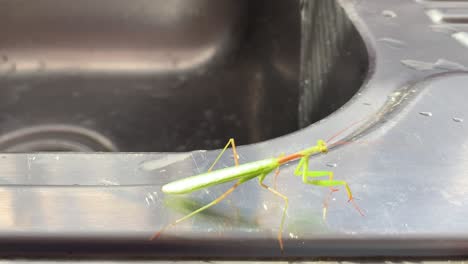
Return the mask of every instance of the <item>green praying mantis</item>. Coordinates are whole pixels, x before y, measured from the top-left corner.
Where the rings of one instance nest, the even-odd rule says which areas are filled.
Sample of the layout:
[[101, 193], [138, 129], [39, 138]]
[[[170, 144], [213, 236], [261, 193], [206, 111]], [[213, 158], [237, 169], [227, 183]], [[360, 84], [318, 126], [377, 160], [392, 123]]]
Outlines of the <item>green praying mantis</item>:
[[[230, 139], [206, 173], [204, 173], [174, 181], [164, 185], [161, 190], [167, 194], [184, 194], [189, 193], [227, 182], [236, 181], [235, 184], [219, 197], [206, 205], [192, 212], [164, 227], [152, 236], [150, 240], [156, 239], [160, 237], [164, 230], [181, 222], [217, 204], [223, 200], [237, 188], [244, 183], [255, 178], [258, 178], [260, 186], [265, 189], [284, 200], [284, 207], [277, 237], [281, 251], [283, 252], [284, 246], [282, 236], [284, 223], [288, 205], [288, 197], [273, 188], [264, 184], [265, 177], [275, 170], [275, 182], [279, 172], [279, 168], [287, 163], [296, 160], [300, 160], [294, 171], [294, 175], [302, 177], [303, 183], [330, 188], [331, 192], [338, 191], [333, 187], [344, 186], [349, 200], [360, 214], [364, 215], [357, 205], [354, 202], [352, 193], [348, 183], [342, 180], [335, 180], [334, 175], [332, 171], [315, 171], [309, 170], [309, 160], [312, 155], [323, 153], [327, 153], [329, 149], [328, 142], [350, 127], [342, 130], [326, 141], [322, 140], [318, 140], [316, 145], [302, 150], [293, 154], [251, 162], [239, 165], [238, 156], [234, 139]], [[230, 145], [234, 156], [235, 166], [212, 171], [215, 165]], [[321, 177], [328, 177], [328, 179], [316, 179]], [[326, 213], [326, 206], [324, 206], [324, 217]]]

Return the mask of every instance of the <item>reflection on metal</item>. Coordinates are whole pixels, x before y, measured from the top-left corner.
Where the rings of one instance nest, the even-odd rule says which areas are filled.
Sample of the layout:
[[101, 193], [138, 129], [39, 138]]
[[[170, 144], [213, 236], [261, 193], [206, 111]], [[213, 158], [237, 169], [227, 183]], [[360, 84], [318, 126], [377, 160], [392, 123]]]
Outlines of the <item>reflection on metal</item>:
[[[368, 55], [365, 50], [365, 46], [354, 25], [347, 17], [343, 8], [335, 1], [306, 1], [301, 2], [302, 35], [301, 42], [301, 56], [299, 106], [299, 124], [301, 128], [309, 125], [315, 121], [325, 117], [338, 105], [343, 105], [356, 93], [357, 89], [349, 87], [359, 87], [363, 81], [365, 75], [368, 70]], [[329, 98], [333, 98], [333, 102], [329, 102]]]
[[[90, 61], [86, 51], [82, 52], [71, 50], [41, 50], [35, 49], [33, 53], [22, 50], [8, 49], [8, 55], [11, 61], [9, 65], [14, 65], [14, 72], [5, 67], [6, 72], [2, 74], [16, 78], [25, 77], [25, 75], [44, 74], [50, 75], [59, 74], [66, 74], [72, 71], [76, 73], [87, 74], [109, 74], [126, 75], [171, 74], [192, 71], [204, 66], [213, 60], [217, 53], [216, 46], [209, 46], [196, 49], [188, 50], [178, 50], [175, 48], [157, 51], [144, 51], [106, 50], [107, 54], [98, 53], [92, 56], [93, 60]], [[30, 60], [37, 57], [46, 58], [46, 61], [36, 60]]]
[[80, 127], [68, 125], [56, 124], [49, 124], [19, 129], [0, 136], [0, 151], [7, 152], [30, 152], [53, 151], [58, 152], [62, 151], [81, 152], [113, 152], [117, 151], [117, 147], [108, 139], [104, 136], [94, 131]]
[[[59, 124], [76, 126], [104, 135], [123, 152], [186, 151], [197, 149], [215, 149], [229, 137], [235, 137], [240, 144], [254, 143], [284, 135], [298, 129], [298, 116], [300, 52], [300, 32], [299, 1], [180, 0], [168, 2], [161, 0], [105, 0], [101, 1], [45, 0], [24, 4], [9, 0], [0, 0], [0, 136], [8, 132], [46, 124]], [[328, 113], [339, 107], [332, 99], [322, 99], [329, 106]], [[361, 73], [352, 88], [357, 90], [363, 78]], [[343, 71], [354, 69], [354, 65], [348, 65]], [[67, 149], [76, 151], [76, 147], [66, 145]], [[316, 115], [309, 122], [319, 119]], [[332, 89], [344, 90], [337, 86]]]

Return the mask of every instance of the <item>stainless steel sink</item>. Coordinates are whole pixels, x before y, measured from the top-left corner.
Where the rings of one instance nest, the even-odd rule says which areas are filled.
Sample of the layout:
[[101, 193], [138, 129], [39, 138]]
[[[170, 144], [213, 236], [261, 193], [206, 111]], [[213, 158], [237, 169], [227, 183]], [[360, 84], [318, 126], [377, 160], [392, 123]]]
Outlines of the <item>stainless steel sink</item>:
[[[0, 152], [22, 152], [0, 154], [0, 257], [34, 258], [38, 257], [119, 259], [144, 258], [259, 258], [296, 260], [311, 257], [408, 256], [454, 252], [452, 248], [466, 248], [467, 241], [438, 239], [467, 229], [466, 212], [462, 162], [457, 163], [467, 134], [462, 122], [454, 123], [452, 114], [461, 119], [468, 110], [463, 101], [465, 90], [449, 94], [436, 86], [452, 87], [468, 82], [468, 77], [447, 78], [434, 85], [420, 81], [440, 73], [441, 63], [419, 72], [402, 64], [399, 60], [415, 60], [426, 40], [439, 40], [424, 22], [411, 24], [415, 15], [426, 18], [420, 3], [441, 4], [437, 1], [371, 0], [337, 1], [325, 0], [268, 1], [212, 0], [34, 0], [0, 0]], [[171, 181], [207, 171], [228, 138], [236, 137], [240, 162], [244, 163], [296, 152], [341, 131], [354, 122], [354, 126], [334, 139], [354, 144], [335, 145], [328, 154], [311, 157], [311, 170], [333, 170], [336, 179], [347, 181], [367, 217], [361, 217], [347, 201], [346, 192], [342, 189], [330, 201], [327, 221], [322, 219], [322, 202], [329, 190], [304, 184], [301, 179], [292, 177], [297, 162], [282, 166], [277, 189], [287, 195], [290, 202], [284, 230], [284, 255], [278, 249], [277, 232], [284, 202], [268, 192], [260, 190], [257, 181], [246, 182], [219, 205], [169, 229], [156, 241], [147, 240], [157, 231], [192, 210], [208, 203], [225, 192], [228, 186], [220, 185], [180, 197], [162, 193], [161, 186]], [[232, 156], [224, 154], [215, 168], [233, 165]], [[448, 69], [462, 68], [466, 57], [458, 63], [441, 60]], [[426, 52], [442, 58], [445, 53], [433, 44]], [[440, 97], [452, 103], [450, 110], [437, 108]], [[464, 54], [462, 48], [453, 47], [453, 56]], [[417, 113], [435, 111], [432, 119]], [[414, 27], [410, 33], [402, 29], [406, 24]], [[423, 32], [425, 37], [417, 40], [415, 32]]]
[[[0, 0], [0, 151], [0, 158], [0, 256], [12, 259], [34, 258], [91, 259], [247, 259], [298, 260], [323, 258], [332, 259], [367, 257], [381, 260], [426, 257], [466, 257], [468, 245], [468, 183], [466, 179], [468, 139], [467, 113], [468, 83], [467, 1], [341, 0], [264, 1], [178, 0], [167, 1], [119, 0], [29, 0]], [[207, 171], [219, 154], [218, 150], [201, 151], [221, 147], [230, 136], [245, 146], [238, 148], [239, 162], [246, 163], [296, 152], [313, 145], [320, 139], [333, 138], [328, 154], [310, 157], [310, 170], [333, 171], [335, 179], [347, 181], [365, 217], [361, 216], [349, 202], [344, 188], [329, 197], [329, 190], [306, 184], [294, 176], [297, 161], [281, 166], [276, 188], [290, 199], [283, 232], [284, 252], [279, 251], [277, 237], [284, 201], [259, 187], [256, 180], [244, 183], [218, 205], [165, 230], [159, 240], [149, 241], [156, 231], [222, 195], [232, 185], [222, 184], [182, 196], [163, 193], [161, 188], [166, 183]], [[233, 165], [232, 155], [226, 153], [218, 161], [215, 169]], [[323, 200], [329, 201], [327, 219], [323, 218]], [[264, 183], [274, 186], [272, 174]]]
[[[72, 151], [125, 151], [181, 151], [219, 148], [229, 137], [235, 137], [239, 144], [259, 142], [290, 133], [329, 114], [345, 103], [359, 88], [367, 69], [367, 53], [358, 34], [341, 9], [333, 2], [327, 3], [291, 1], [183, 0], [170, 1], [156, 0], [112, 0], [95, 1], [47, 0], [27, 1], [0, 0], [0, 152]], [[306, 4], [314, 5], [317, 15], [305, 22], [301, 12]]]

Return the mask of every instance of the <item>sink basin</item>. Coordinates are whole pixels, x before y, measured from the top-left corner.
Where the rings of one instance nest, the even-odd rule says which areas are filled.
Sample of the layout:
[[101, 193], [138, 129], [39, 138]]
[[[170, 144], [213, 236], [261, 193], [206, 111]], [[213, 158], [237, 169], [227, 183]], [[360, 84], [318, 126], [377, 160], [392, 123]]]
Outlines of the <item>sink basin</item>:
[[317, 15], [313, 21], [301, 21], [301, 1], [278, 1], [194, 0], [189, 1], [135, 0], [72, 1], [54, 0], [18, 1], [0, 0], [0, 152], [66, 151], [71, 152], [151, 152], [182, 151], [220, 148], [229, 137], [234, 137], [239, 144], [255, 143], [290, 133], [322, 118], [343, 105], [359, 88], [367, 69], [367, 57], [362, 40], [341, 9], [332, 4], [316, 5]]

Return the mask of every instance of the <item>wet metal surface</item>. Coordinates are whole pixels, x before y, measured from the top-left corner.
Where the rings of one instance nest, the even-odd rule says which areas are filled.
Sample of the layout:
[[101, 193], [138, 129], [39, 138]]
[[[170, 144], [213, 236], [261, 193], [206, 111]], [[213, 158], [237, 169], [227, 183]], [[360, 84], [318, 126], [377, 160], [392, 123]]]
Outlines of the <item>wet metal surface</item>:
[[[338, 164], [333, 169], [336, 178], [349, 181], [358, 203], [365, 211], [366, 217], [361, 217], [346, 200], [345, 191], [336, 193], [330, 203], [327, 221], [321, 219], [322, 202], [328, 190], [302, 184], [300, 179], [292, 176], [295, 162], [283, 168], [278, 182], [279, 190], [288, 196], [290, 201], [285, 231], [286, 255], [321, 254], [315, 250], [328, 246], [327, 240], [382, 239], [379, 243], [385, 244], [385, 239], [402, 239], [401, 247], [411, 247], [411, 239], [446, 237], [460, 239], [467, 235], [463, 230], [468, 230], [465, 211], [468, 201], [468, 183], [463, 176], [466, 161], [464, 151], [468, 147], [465, 137], [467, 130], [463, 123], [453, 122], [452, 117], [467, 112], [459, 83], [468, 81], [468, 77], [463, 74], [438, 76], [412, 88], [412, 92], [395, 108], [382, 114], [375, 125], [361, 132], [361, 136], [356, 142], [334, 149], [329, 154], [311, 158], [311, 166], [317, 170], [330, 170], [329, 163]], [[194, 218], [166, 231], [159, 241], [151, 243], [145, 241], [154, 232], [172, 220], [199, 207], [220, 195], [227, 186], [218, 186], [186, 196], [172, 196], [161, 193], [161, 185], [169, 181], [207, 170], [217, 152], [198, 152], [168, 155], [158, 154], [81, 154], [34, 154], [1, 155], [0, 160], [2, 186], [0, 193], [2, 202], [1, 231], [4, 237], [60, 237], [72, 241], [78, 237], [95, 236], [101, 239], [112, 238], [123, 243], [126, 237], [148, 246], [153, 244], [155, 252], [164, 244], [189, 238], [199, 240], [197, 248], [204, 243], [214, 246], [210, 240], [236, 244], [241, 248], [250, 244], [246, 240], [266, 239], [263, 250], [250, 247], [248, 255], [279, 254], [275, 239], [282, 207], [281, 201], [259, 187], [255, 180], [243, 185], [223, 203]], [[240, 148], [239, 153], [242, 162], [278, 155], [280, 150], [273, 146], [257, 145], [258, 152], [251, 151], [248, 147]], [[420, 116], [420, 111], [429, 109], [434, 112], [431, 117]], [[450, 107], [440, 107], [442, 97], [452, 103]], [[227, 156], [219, 166], [230, 166], [233, 162]], [[299, 145], [280, 148], [289, 152], [297, 150]], [[359, 254], [376, 251], [372, 247], [367, 250], [360, 248]], [[313, 242], [324, 240], [322, 247]], [[340, 254], [342, 249], [336, 249], [332, 254]]]
[[[315, 144], [317, 139], [325, 139], [357, 120], [364, 120], [336, 138], [353, 142], [332, 149], [328, 154], [312, 157], [310, 163], [313, 170], [334, 170], [335, 178], [348, 181], [358, 204], [366, 214], [362, 218], [348, 202], [344, 190], [335, 193], [330, 201], [327, 220], [322, 220], [322, 202], [328, 193], [327, 189], [303, 184], [300, 178], [293, 177], [294, 161], [282, 167], [277, 189], [288, 196], [290, 202], [284, 231], [285, 249], [283, 257], [342, 256], [464, 256], [468, 245], [468, 177], [468, 147], [466, 122], [454, 121], [467, 119], [468, 74], [460, 70], [433, 68], [425, 71], [402, 65], [401, 60], [433, 62], [441, 59], [468, 66], [467, 49], [452, 39], [430, 29], [431, 23], [419, 2], [361, 0], [342, 3], [364, 37], [370, 53], [372, 67], [366, 85], [345, 106], [320, 122], [288, 135], [256, 144], [243, 146], [238, 149], [241, 163], [294, 152]], [[160, 187], [169, 181], [206, 171], [217, 155], [218, 151], [196, 151], [189, 153], [158, 154], [154, 153], [75, 154], [52, 153], [46, 154], [4, 154], [0, 156], [0, 245], [0, 253], [18, 255], [75, 255], [187, 257], [269, 258], [281, 256], [276, 239], [283, 203], [276, 197], [260, 188], [255, 180], [246, 183], [220, 204], [166, 231], [157, 241], [149, 242], [148, 238], [161, 227], [216, 198], [228, 188], [229, 184], [214, 187], [184, 196], [163, 195]], [[400, 49], [396, 49], [377, 39], [392, 38], [406, 44]], [[228, 153], [218, 162], [218, 167], [233, 166], [232, 157]], [[400, 30], [404, 26], [410, 28], [409, 32]], [[422, 23], [410, 23], [419, 18]], [[445, 43], [448, 49], [439, 49]]]

